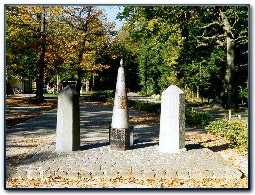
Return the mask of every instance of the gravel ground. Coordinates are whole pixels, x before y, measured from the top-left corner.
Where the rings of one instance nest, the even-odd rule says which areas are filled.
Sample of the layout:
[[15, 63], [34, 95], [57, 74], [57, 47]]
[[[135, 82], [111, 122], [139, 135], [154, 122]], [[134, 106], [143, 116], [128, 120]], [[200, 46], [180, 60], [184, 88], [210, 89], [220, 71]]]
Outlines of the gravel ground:
[[125, 151], [117, 151], [111, 150], [109, 146], [104, 146], [68, 153], [54, 153], [55, 145], [54, 141], [51, 145], [43, 147], [37, 148], [31, 157], [26, 159], [22, 162], [18, 162], [18, 167], [12, 177], [36, 177], [65, 176], [70, 178], [84, 176], [103, 177], [113, 177], [119, 175], [124, 176], [133, 175], [137, 177], [175, 178], [184, 179], [189, 178], [194, 179], [199, 178], [234, 179], [238, 179], [242, 177], [242, 173], [237, 169], [230, 167], [224, 162], [220, 156], [216, 155], [208, 149], [199, 149], [184, 151], [178, 154], [163, 154], [158, 152], [158, 145]]
[[[81, 150], [68, 153], [55, 153], [55, 144], [56, 110], [45, 112], [42, 116], [36, 117], [13, 127], [7, 129], [6, 142], [7, 170], [8, 180], [12, 180], [16, 178], [23, 179], [39, 179], [55, 177], [78, 180], [82, 178], [111, 178], [120, 176], [125, 177], [131, 177], [147, 179], [149, 178], [160, 179], [191, 179], [195, 180], [204, 179], [212, 179], [235, 180], [240, 181], [245, 175], [240, 169], [230, 164], [218, 153], [212, 151], [207, 148], [197, 148], [197, 142], [186, 140], [186, 149], [177, 154], [167, 154], [158, 152], [158, 139], [159, 125], [141, 124], [134, 126], [135, 139], [135, 143], [132, 149], [125, 151], [117, 151], [110, 148], [108, 140], [108, 128], [111, 121], [112, 109], [92, 102], [88, 103], [81, 102]], [[135, 117], [141, 115], [141, 112], [133, 111], [129, 111], [130, 116]]]

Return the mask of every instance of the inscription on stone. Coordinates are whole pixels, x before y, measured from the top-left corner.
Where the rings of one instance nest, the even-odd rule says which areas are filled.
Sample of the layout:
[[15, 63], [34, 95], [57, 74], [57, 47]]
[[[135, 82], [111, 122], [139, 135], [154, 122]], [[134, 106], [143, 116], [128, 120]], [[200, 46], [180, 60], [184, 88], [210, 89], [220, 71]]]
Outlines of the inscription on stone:
[[127, 109], [127, 98], [124, 96], [118, 96], [117, 99], [118, 97], [119, 105], [118, 103], [117, 108], [123, 109]]

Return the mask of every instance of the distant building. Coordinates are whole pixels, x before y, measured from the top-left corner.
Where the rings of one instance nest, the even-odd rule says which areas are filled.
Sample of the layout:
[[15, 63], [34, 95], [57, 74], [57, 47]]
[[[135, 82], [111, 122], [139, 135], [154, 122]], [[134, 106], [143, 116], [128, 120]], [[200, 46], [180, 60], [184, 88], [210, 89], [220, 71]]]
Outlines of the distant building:
[[32, 79], [30, 78], [21, 78], [23, 79], [15, 78], [11, 78], [13, 79], [8, 79], [7, 82], [7, 92], [8, 94], [12, 93], [16, 94], [14, 93], [31, 93], [33, 92], [32, 83]]

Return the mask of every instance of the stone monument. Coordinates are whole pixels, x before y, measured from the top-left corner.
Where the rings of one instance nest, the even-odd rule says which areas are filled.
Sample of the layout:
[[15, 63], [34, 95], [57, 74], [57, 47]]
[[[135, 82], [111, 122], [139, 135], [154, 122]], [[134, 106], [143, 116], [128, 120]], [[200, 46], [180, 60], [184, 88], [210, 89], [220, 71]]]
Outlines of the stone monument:
[[63, 89], [60, 93], [58, 97], [57, 119], [56, 140], [56, 151], [59, 152], [68, 152], [72, 151], [77, 150], [80, 148], [80, 116], [79, 101], [79, 97], [77, 92], [75, 88], [68, 85], [68, 86]]
[[185, 146], [185, 98], [182, 90], [177, 87], [178, 86], [170, 85], [166, 90], [162, 92], [161, 103], [160, 127], [159, 144], [159, 151], [161, 152], [172, 153], [176, 153], [180, 151], [180, 149], [184, 148]]
[[123, 64], [123, 60], [121, 58], [120, 65], [118, 71], [116, 87], [114, 103], [113, 111], [112, 120], [110, 131], [110, 144], [112, 149], [126, 150], [129, 148], [130, 142], [130, 136], [128, 120], [127, 99], [127, 95], [125, 85], [125, 77]]

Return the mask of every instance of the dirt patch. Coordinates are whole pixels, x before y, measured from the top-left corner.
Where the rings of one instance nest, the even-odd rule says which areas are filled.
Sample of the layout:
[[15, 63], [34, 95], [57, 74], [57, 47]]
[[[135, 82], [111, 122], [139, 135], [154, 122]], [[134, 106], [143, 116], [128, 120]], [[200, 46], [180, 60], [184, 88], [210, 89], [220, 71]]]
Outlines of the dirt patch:
[[12, 126], [17, 124], [20, 123], [21, 123], [29, 119], [40, 115], [40, 113], [26, 112], [14, 112], [16, 113], [11, 113], [11, 116], [9, 115], [6, 116], [6, 122], [8, 126]]
[[247, 155], [248, 151], [241, 151], [236, 148], [231, 148], [230, 146], [230, 142], [222, 137], [221, 136], [213, 135], [202, 130], [198, 130], [200, 131], [187, 131], [185, 132], [186, 140], [193, 141], [199, 144], [204, 147], [208, 148], [213, 151], [216, 152], [218, 152], [228, 150], [233, 150], [240, 154], [240, 155], [245, 156]]
[[158, 114], [150, 113], [142, 113], [138, 116], [133, 116], [129, 118], [129, 122], [132, 126], [133, 125], [148, 124], [149, 125], [157, 123], [159, 123], [159, 121], [160, 119]]

